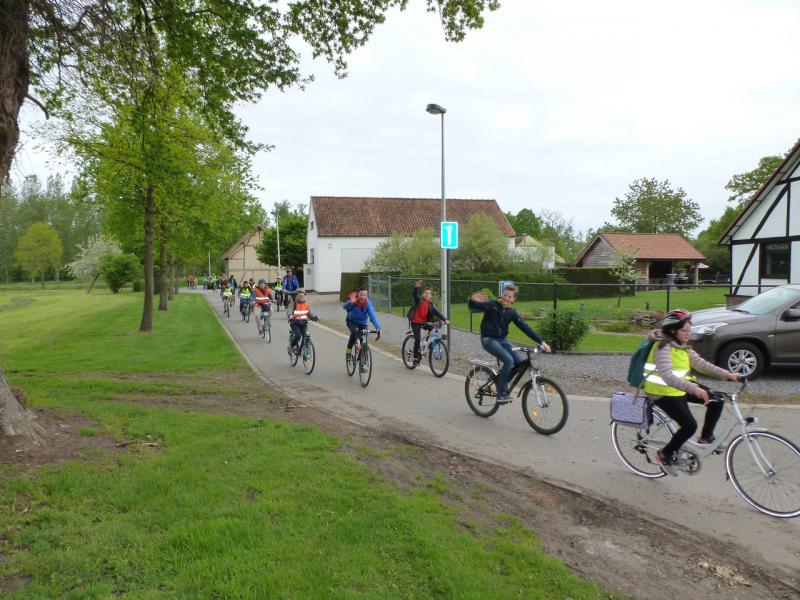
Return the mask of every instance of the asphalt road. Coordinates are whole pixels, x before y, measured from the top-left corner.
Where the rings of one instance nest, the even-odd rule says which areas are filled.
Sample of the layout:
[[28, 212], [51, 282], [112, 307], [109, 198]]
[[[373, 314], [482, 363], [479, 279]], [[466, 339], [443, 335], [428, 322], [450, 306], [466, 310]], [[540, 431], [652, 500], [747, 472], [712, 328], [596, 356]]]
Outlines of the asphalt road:
[[[697, 475], [648, 480], [634, 475], [620, 463], [611, 444], [607, 399], [584, 396], [570, 396], [570, 417], [564, 429], [553, 437], [541, 436], [528, 427], [517, 401], [501, 408], [497, 414], [486, 420], [473, 414], [465, 402], [463, 376], [449, 375], [436, 380], [425, 367], [409, 372], [398, 357], [373, 349], [374, 363], [372, 381], [367, 388], [360, 387], [357, 376], [348, 377], [344, 361], [345, 335], [315, 322], [309, 325], [317, 352], [316, 370], [309, 376], [305, 375], [300, 363], [292, 369], [287, 360], [288, 329], [283, 312], [273, 316], [273, 339], [270, 345], [257, 336], [255, 323], [243, 323], [236, 313], [226, 319], [217, 293], [203, 292], [244, 354], [268, 382], [285, 389], [299, 404], [315, 405], [368, 426], [389, 427], [412, 439], [416, 438], [483, 459], [534, 471], [537, 475], [585, 493], [609, 499], [686, 527], [688, 537], [693, 530], [716, 537], [722, 543], [734, 543], [753, 553], [755, 559], [796, 572], [800, 563], [800, 519], [775, 519], [754, 511], [740, 498], [725, 476], [723, 456], [708, 457]], [[800, 407], [758, 407], [759, 426], [785, 435], [800, 444]], [[716, 429], [722, 432], [725, 416]]]

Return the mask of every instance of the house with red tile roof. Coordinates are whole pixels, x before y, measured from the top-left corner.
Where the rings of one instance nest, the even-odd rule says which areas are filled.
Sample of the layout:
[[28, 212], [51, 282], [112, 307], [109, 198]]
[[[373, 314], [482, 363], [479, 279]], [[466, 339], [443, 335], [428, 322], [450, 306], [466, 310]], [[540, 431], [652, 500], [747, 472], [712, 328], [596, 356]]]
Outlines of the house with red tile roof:
[[[441, 219], [441, 199], [427, 198], [388, 198], [311, 196], [307, 236], [308, 263], [304, 265], [305, 287], [320, 292], [339, 292], [341, 272], [359, 272], [375, 248], [388, 237], [395, 234], [411, 235], [422, 228], [430, 228], [438, 232]], [[494, 219], [500, 229], [509, 238], [509, 248], [514, 246], [514, 231], [495, 200], [483, 199], [447, 199], [447, 220], [458, 222], [462, 231], [474, 214], [484, 214]]]
[[610, 267], [614, 265], [615, 252], [628, 252], [633, 254], [636, 259], [635, 267], [638, 274], [637, 283], [659, 284], [666, 280], [668, 274], [675, 273], [675, 263], [688, 261], [692, 265], [690, 278], [695, 285], [699, 282], [699, 270], [705, 257], [679, 234], [606, 233], [601, 231], [592, 239], [572, 264], [577, 267]]
[[744, 207], [722, 236], [719, 243], [730, 247], [731, 281], [731, 297], [750, 296], [760, 293], [767, 286], [800, 283], [800, 141], [799, 139], [780, 165]]

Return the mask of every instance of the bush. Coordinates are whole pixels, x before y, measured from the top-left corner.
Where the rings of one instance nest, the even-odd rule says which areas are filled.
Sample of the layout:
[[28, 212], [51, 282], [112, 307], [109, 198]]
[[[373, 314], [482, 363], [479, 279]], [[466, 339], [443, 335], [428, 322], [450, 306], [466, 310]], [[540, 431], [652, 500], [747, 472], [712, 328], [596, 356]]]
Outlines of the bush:
[[143, 292], [144, 290], [144, 280], [142, 279], [136, 279], [133, 283], [133, 292]]
[[104, 257], [101, 263], [101, 274], [109, 289], [114, 293], [118, 293], [124, 285], [136, 279], [140, 276], [141, 269], [138, 257], [132, 254], [123, 254], [119, 255], [108, 255]]
[[589, 326], [584, 316], [575, 311], [556, 311], [548, 313], [540, 323], [539, 332], [552, 349], [558, 351], [567, 351], [575, 349], [580, 341], [589, 332]]
[[347, 300], [347, 296], [353, 291], [358, 290], [362, 285], [366, 285], [366, 274], [358, 273], [341, 273], [340, 280], [340, 300], [343, 302]]

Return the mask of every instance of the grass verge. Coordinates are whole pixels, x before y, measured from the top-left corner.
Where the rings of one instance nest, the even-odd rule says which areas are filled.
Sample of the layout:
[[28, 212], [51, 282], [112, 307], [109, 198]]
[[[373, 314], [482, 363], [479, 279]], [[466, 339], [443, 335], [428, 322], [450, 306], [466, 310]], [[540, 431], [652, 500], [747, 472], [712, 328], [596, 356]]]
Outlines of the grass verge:
[[263, 403], [275, 399], [248, 370], [200, 295], [182, 295], [157, 317], [154, 334], [136, 334], [142, 295], [73, 292], [41, 292], [34, 303], [18, 302], [0, 314], [2, 356], [11, 382], [25, 389], [32, 405], [77, 412], [97, 422], [81, 431], [86, 437], [110, 436], [126, 442], [126, 451], [112, 455], [97, 450], [65, 464], [24, 471], [13, 465], [0, 465], [0, 590], [9, 598], [285, 598], [289, 597], [396, 598], [597, 598], [608, 596], [541, 552], [535, 536], [510, 519], [465, 529], [441, 497], [448, 490], [424, 485], [403, 493], [340, 450], [340, 442], [310, 427], [241, 416], [180, 411], [157, 407], [159, 397], [181, 398], [186, 406], [209, 395], [233, 403], [250, 393]]

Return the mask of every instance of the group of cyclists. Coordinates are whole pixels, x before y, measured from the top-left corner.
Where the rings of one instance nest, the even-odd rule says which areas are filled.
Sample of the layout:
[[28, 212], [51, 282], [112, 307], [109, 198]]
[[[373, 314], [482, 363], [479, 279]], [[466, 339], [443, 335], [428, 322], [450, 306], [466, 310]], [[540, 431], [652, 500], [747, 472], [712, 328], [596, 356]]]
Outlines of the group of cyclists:
[[[721, 369], [702, 359], [688, 344], [692, 315], [682, 308], [669, 311], [656, 325], [657, 329], [649, 335], [655, 342], [645, 367], [643, 390], [651, 402], [660, 408], [677, 423], [678, 428], [668, 443], [656, 454], [656, 460], [668, 474], [677, 474], [672, 465], [675, 451], [697, 431], [697, 424], [688, 407], [689, 402], [707, 405], [706, 414], [698, 443], [708, 444], [714, 441], [714, 428], [720, 416], [721, 404], [709, 402], [708, 388], [697, 383], [691, 373], [692, 368], [715, 378], [737, 381], [740, 374]], [[492, 301], [484, 292], [473, 293], [468, 302], [469, 308], [483, 313], [480, 329], [481, 347], [500, 362], [496, 391], [498, 404], [509, 402], [508, 383], [509, 373], [521, 359], [507, 339], [509, 326], [512, 322], [546, 353], [552, 349], [537, 332], [528, 326], [513, 306], [518, 298], [519, 290], [515, 285], [506, 285], [497, 299]], [[277, 295], [293, 299], [292, 309], [286, 311], [292, 332], [288, 352], [296, 352], [305, 334], [308, 320], [319, 320], [310, 308], [293, 270], [289, 268], [283, 279], [277, 279], [271, 289], [263, 278], [256, 285], [252, 278], [239, 286], [233, 275], [221, 281], [220, 286], [222, 298], [234, 298], [238, 290], [241, 312], [256, 306], [262, 311], [270, 311]], [[450, 319], [433, 304], [431, 287], [422, 287], [422, 280], [417, 280], [414, 287], [412, 304], [406, 315], [414, 338], [413, 363], [419, 365], [421, 330], [430, 328], [436, 319], [448, 324]], [[343, 306], [346, 313], [346, 324], [350, 333], [346, 348], [346, 358], [350, 359], [358, 335], [372, 323], [380, 339], [382, 328], [366, 288], [351, 293]]]

